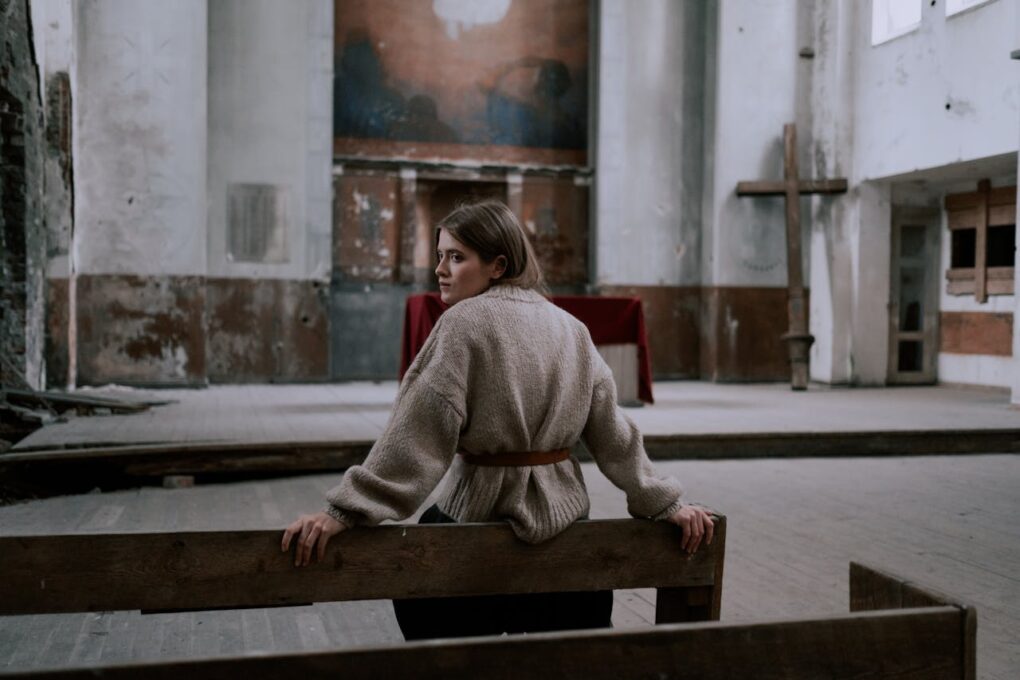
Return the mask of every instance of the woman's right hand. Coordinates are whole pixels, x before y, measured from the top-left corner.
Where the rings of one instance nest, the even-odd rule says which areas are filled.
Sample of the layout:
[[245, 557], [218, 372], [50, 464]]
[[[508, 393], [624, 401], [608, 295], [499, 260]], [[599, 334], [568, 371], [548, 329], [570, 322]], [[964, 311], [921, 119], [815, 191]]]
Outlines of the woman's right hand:
[[711, 515], [706, 509], [693, 505], [684, 505], [668, 520], [681, 527], [683, 536], [681, 546], [688, 554], [695, 554], [703, 539], [706, 545], [710, 545], [714, 534], [714, 523]]
[[320, 512], [313, 515], [302, 515], [294, 522], [288, 526], [283, 535], [281, 546], [282, 552], [288, 552], [292, 539], [297, 538], [295, 550], [295, 566], [304, 566], [310, 564], [312, 556], [317, 551], [320, 563], [324, 558], [326, 546], [330, 538], [348, 528], [345, 524], [338, 521], [325, 512]]

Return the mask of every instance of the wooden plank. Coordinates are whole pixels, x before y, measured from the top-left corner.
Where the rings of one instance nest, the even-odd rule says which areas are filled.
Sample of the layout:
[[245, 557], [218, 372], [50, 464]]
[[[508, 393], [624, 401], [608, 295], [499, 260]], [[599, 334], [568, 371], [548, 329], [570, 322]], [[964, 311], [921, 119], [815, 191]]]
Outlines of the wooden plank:
[[710, 623], [660, 626], [645, 630], [554, 633], [469, 640], [451, 640], [342, 651], [266, 656], [252, 656], [49, 672], [30, 676], [48, 679], [93, 677], [98, 673], [107, 678], [147, 677], [155, 679], [244, 677], [248, 680], [285, 677], [320, 678], [455, 678], [482, 677], [495, 680], [515, 678], [577, 678], [617, 680], [621, 677], [679, 678], [684, 677], [725, 678], [753, 677], [759, 680], [810, 678], [852, 679], [887, 677], [902, 680], [933, 680], [965, 678], [960, 641], [962, 612], [951, 607], [846, 614], [832, 618], [737, 625]]
[[978, 184], [978, 189], [981, 199], [977, 207], [975, 253], [975, 277], [974, 290], [975, 299], [979, 304], [987, 301], [987, 278], [986, 263], [987, 255], [988, 207], [989, 196], [991, 189], [989, 180], [981, 180]]
[[[978, 191], [954, 194], [950, 194], [945, 197], [945, 207], [947, 211], [961, 210], [974, 208], [984, 201], [981, 190]], [[991, 188], [987, 195], [988, 206], [994, 206], [1016, 205], [1017, 186], [1008, 186]]]
[[[786, 193], [786, 181], [742, 181], [737, 184], [736, 192], [738, 196], [763, 195], [771, 195], [780, 196]], [[803, 194], [830, 194], [845, 193], [848, 187], [847, 180], [841, 179], [799, 180], [798, 185], [798, 193]]]
[[203, 609], [287, 605], [311, 602], [650, 587], [712, 586], [724, 540], [717, 539], [690, 557], [680, 551], [680, 529], [667, 523], [627, 520], [580, 521], [550, 541], [532, 546], [519, 541], [506, 523], [432, 526], [388, 526], [346, 531], [331, 542], [325, 560], [296, 570], [292, 555], [280, 553], [281, 531], [245, 531], [0, 537], [0, 614], [86, 611]]
[[976, 676], [976, 638], [977, 616], [975, 607], [959, 603], [954, 598], [935, 590], [856, 562], [851, 562], [849, 570], [850, 598], [851, 612], [926, 607], [954, 607], [961, 611], [960, 640], [962, 677], [971, 680]]
[[[0, 454], [0, 473], [35, 480], [40, 484], [53, 479], [97, 479], [105, 475], [128, 473], [144, 477], [178, 474], [217, 473], [326, 471], [341, 470], [362, 462], [372, 446], [372, 441], [356, 442], [315, 442], [295, 444], [291, 442], [266, 442], [259, 444], [207, 444], [163, 445], [156, 447], [124, 447]], [[948, 428], [939, 430], [892, 430], [793, 432], [764, 432], [646, 435], [643, 440], [650, 457], [657, 460], [786, 457], [813, 457], [990, 453], [1020, 452], [1020, 428], [963, 429]], [[584, 461], [591, 458], [579, 450], [576, 455]]]
[[161, 477], [171, 475], [226, 474], [242, 472], [314, 472], [343, 470], [364, 460], [374, 442], [363, 440], [347, 441], [238, 443], [234, 442], [210, 442], [90, 448], [9, 453], [0, 455], [0, 474], [40, 483], [56, 479], [73, 485], [77, 479], [93, 485], [109, 475], [126, 475], [132, 477]]
[[948, 429], [942, 430], [867, 431], [847, 432], [775, 432], [687, 435], [646, 435], [643, 441], [651, 459], [662, 460], [784, 458], [797, 457], [900, 456], [960, 454], [967, 453], [1020, 453], [1020, 429]]
[[169, 404], [173, 402], [162, 400], [142, 400], [136, 401], [97, 396], [50, 391], [21, 390], [8, 388], [0, 392], [0, 399], [5, 399], [10, 402], [35, 407], [41, 407], [62, 411], [72, 408], [86, 408], [90, 409], [103, 408], [108, 409], [113, 412], [126, 413], [132, 413], [144, 411], [153, 406]]

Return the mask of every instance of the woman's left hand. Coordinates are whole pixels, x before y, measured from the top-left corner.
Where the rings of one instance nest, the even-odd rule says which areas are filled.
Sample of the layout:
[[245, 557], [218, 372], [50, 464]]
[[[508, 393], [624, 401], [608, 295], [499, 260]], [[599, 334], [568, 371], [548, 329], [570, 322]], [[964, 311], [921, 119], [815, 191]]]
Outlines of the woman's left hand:
[[680, 526], [683, 531], [681, 547], [690, 554], [695, 554], [703, 539], [706, 545], [710, 545], [714, 534], [714, 523], [711, 515], [706, 509], [693, 505], [684, 505], [671, 517], [669, 521]]
[[325, 556], [326, 546], [330, 538], [348, 528], [345, 524], [338, 521], [325, 512], [320, 512], [313, 515], [301, 515], [297, 520], [287, 527], [283, 535], [281, 546], [282, 552], [287, 552], [293, 538], [297, 537], [295, 552], [295, 566], [304, 566], [310, 564], [317, 545], [318, 560], [322, 561]]

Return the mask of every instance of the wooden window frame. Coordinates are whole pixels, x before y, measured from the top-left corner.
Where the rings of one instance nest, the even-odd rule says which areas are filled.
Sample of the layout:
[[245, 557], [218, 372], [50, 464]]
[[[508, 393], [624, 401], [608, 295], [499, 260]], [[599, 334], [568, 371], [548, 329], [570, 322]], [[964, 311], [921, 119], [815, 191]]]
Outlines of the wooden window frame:
[[977, 192], [946, 195], [945, 202], [949, 230], [976, 228], [975, 249], [975, 266], [966, 268], [947, 268], [945, 275], [947, 282], [947, 293], [951, 295], [962, 295], [973, 294], [978, 303], [984, 303], [989, 295], [1014, 295], [1014, 267], [986, 267], [987, 232], [990, 227], [1013, 225], [1016, 221], [1016, 186], [992, 188], [989, 180], [980, 180]]

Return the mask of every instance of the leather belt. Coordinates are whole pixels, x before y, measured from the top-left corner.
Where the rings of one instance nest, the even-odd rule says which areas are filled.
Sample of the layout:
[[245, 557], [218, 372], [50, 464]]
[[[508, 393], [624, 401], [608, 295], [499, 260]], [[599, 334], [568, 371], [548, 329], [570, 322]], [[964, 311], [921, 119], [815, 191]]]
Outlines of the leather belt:
[[568, 459], [570, 455], [570, 448], [563, 448], [551, 451], [509, 452], [490, 454], [474, 454], [463, 451], [458, 452], [467, 463], [480, 466], [530, 466], [554, 464]]

